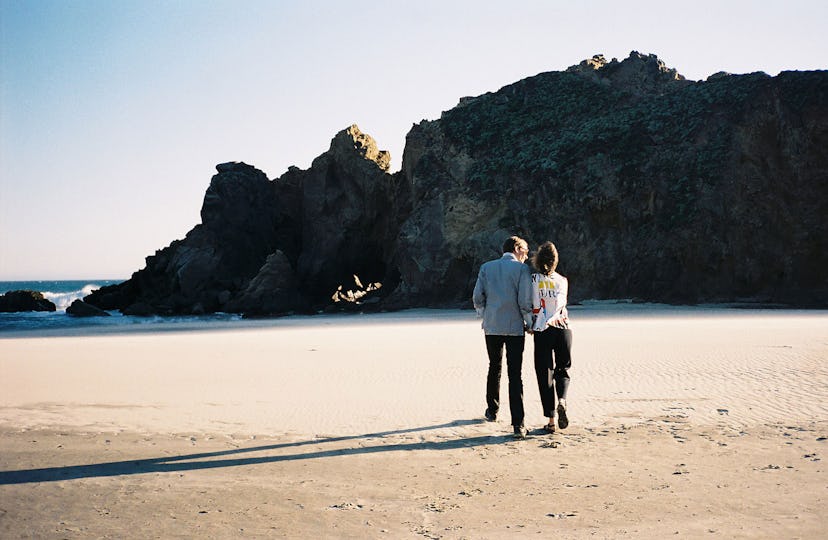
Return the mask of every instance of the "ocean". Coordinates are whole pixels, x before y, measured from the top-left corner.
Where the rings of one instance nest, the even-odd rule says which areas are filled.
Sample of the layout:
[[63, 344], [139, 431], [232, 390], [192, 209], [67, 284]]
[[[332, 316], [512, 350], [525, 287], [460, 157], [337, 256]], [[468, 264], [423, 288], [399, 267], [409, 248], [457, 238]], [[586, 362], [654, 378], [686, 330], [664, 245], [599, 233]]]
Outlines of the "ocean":
[[4, 333], [25, 333], [52, 330], [99, 327], [113, 327], [161, 323], [165, 324], [220, 321], [226, 321], [241, 318], [236, 315], [220, 314], [200, 316], [162, 317], [137, 317], [125, 316], [117, 311], [110, 311], [111, 317], [92, 317], [84, 318], [67, 315], [65, 310], [74, 300], [79, 299], [104, 286], [120, 283], [125, 280], [90, 279], [86, 280], [40, 281], [0, 281], [0, 295], [12, 290], [32, 290], [41, 292], [45, 297], [56, 305], [57, 310], [53, 312], [34, 312], [0, 313], [0, 337]]

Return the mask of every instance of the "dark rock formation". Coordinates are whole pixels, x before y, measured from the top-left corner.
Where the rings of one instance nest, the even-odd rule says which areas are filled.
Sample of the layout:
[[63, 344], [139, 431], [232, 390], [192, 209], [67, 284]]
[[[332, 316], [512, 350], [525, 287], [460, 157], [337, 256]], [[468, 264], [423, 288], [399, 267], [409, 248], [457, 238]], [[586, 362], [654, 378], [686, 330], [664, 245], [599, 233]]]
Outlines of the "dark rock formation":
[[261, 315], [322, 309], [337, 288], [357, 273], [374, 282], [386, 278], [395, 232], [397, 180], [387, 172], [391, 160], [387, 152], [379, 151], [373, 139], [352, 126], [333, 137], [329, 151], [318, 157], [307, 171], [292, 167], [281, 177], [270, 182], [261, 171], [243, 163], [220, 164], [206, 193], [201, 213], [203, 221], [184, 237], [147, 259], [147, 266], [125, 283], [99, 289], [84, 300], [105, 309], [121, 309], [124, 313], [146, 315], [224, 311]]
[[[404, 173], [416, 183], [439, 181], [442, 198], [415, 196], [413, 220], [428, 221], [434, 229], [452, 230], [452, 200], [436, 212], [427, 207], [451, 194], [488, 222], [459, 243], [443, 241], [438, 259], [443, 260], [461, 244], [502, 236], [506, 230], [522, 234], [534, 245], [547, 238], [556, 242], [561, 250], [561, 271], [570, 277], [576, 298], [637, 298], [669, 302], [752, 301], [826, 304], [828, 300], [828, 239], [825, 216], [828, 209], [828, 72], [784, 73], [774, 79], [764, 74], [723, 77], [691, 84], [650, 57], [633, 54], [622, 63], [609, 63], [584, 73], [581, 68], [562, 73], [547, 73], [519, 82], [445, 113], [438, 122], [424, 122], [409, 134], [428, 141], [417, 154], [404, 159]], [[432, 296], [436, 286], [446, 295], [469, 290], [444, 262], [441, 275], [423, 283], [407, 278], [415, 293]], [[482, 260], [468, 257], [466, 265], [476, 269]], [[420, 258], [417, 241], [408, 251]]]
[[357, 274], [369, 281], [380, 280], [386, 277], [391, 247], [394, 243], [397, 216], [394, 207], [397, 182], [388, 172], [390, 157], [387, 152], [379, 151], [373, 139], [352, 126], [334, 137], [329, 151], [314, 160], [310, 169], [299, 174], [302, 191], [301, 237], [302, 247], [296, 266], [300, 282], [300, 290], [314, 302], [329, 301], [334, 290]]
[[70, 306], [66, 308], [66, 314], [77, 317], [89, 317], [110, 316], [110, 313], [85, 302], [79, 299], [74, 301]]
[[138, 315], [212, 312], [222, 310], [222, 300], [226, 301], [236, 292], [242, 290], [258, 271], [269, 254], [275, 251], [280, 232], [279, 227], [283, 207], [274, 184], [258, 169], [243, 163], [225, 163], [217, 166], [218, 173], [213, 177], [205, 195], [201, 212], [202, 222], [189, 232], [183, 240], [176, 241], [166, 248], [147, 258], [145, 268], [135, 273], [129, 281], [118, 285], [105, 287], [91, 294], [84, 300], [103, 309], [120, 309], [125, 313]]
[[[561, 250], [560, 271], [570, 277], [572, 298], [630, 298], [666, 302], [760, 302], [828, 306], [828, 164], [828, 72], [783, 72], [780, 76], [716, 74], [701, 82], [689, 81], [655, 57], [634, 52], [622, 62], [598, 55], [564, 72], [543, 73], [481, 96], [464, 98], [438, 120], [418, 123], [408, 134], [400, 173], [388, 174], [389, 157], [354, 126], [339, 133], [307, 171], [293, 167], [272, 182], [260, 171], [243, 163], [220, 164], [205, 197], [201, 222], [181, 240], [147, 258], [147, 267], [122, 284], [97, 291], [85, 299], [100, 308], [147, 314], [229, 311], [258, 315], [323, 309], [333, 303], [387, 308], [465, 306], [481, 263], [498, 255], [504, 237], [518, 233], [534, 245], [551, 238]], [[361, 281], [370, 288], [350, 286]]]
[[9, 291], [0, 297], [0, 312], [8, 313], [13, 312], [18, 312], [41, 311], [52, 312], [56, 311], [56, 305], [44, 297], [41, 292], [29, 290], [18, 290], [14, 291]]

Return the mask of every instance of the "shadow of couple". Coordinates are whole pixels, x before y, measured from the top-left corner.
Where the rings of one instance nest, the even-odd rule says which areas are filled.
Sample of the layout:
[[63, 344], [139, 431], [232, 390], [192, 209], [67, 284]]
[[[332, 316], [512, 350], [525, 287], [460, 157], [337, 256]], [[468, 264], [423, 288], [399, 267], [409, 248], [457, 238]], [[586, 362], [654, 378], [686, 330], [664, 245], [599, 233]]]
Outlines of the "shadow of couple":
[[[0, 485], [61, 481], [78, 479], [127, 475], [201, 470], [333, 457], [386, 452], [424, 450], [445, 450], [502, 443], [512, 439], [503, 435], [485, 435], [413, 442], [383, 443], [368, 446], [362, 445], [328, 449], [316, 448], [331, 443], [373, 439], [486, 423], [480, 420], [459, 420], [437, 425], [365, 434], [325, 438], [211, 452], [133, 460], [8, 471], [0, 471]], [[257, 452], [270, 452], [301, 447], [311, 447], [312, 451], [244, 457], [239, 455]]]

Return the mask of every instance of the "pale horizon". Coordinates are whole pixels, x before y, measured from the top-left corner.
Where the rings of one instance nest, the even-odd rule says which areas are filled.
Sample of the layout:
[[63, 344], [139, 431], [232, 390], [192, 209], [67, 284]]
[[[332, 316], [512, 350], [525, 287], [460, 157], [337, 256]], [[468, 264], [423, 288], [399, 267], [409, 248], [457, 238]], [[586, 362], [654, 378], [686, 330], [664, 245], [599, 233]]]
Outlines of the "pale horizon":
[[21, 2], [2, 0], [0, 11], [0, 281], [124, 279], [145, 266], [144, 258], [178, 240], [197, 224], [203, 196], [218, 163], [243, 160], [276, 179], [294, 165], [304, 169], [328, 148], [334, 134], [354, 123], [392, 154], [392, 172], [400, 169], [405, 136], [415, 122], [437, 119], [463, 97], [484, 94], [538, 73], [563, 70], [597, 54], [622, 60], [633, 51], [655, 55], [690, 80], [702, 80], [720, 71], [737, 74], [761, 71], [773, 76], [783, 71], [827, 69], [828, 43], [822, 36], [828, 5], [810, 0], [757, 6], [754, 2], [704, 2], [667, 6], [661, 2], [585, 2], [576, 6], [540, 1], [523, 2], [518, 10], [493, 1], [387, 2], [370, 9], [333, 2], [254, 1], [239, 5], [230, 1], [164, 3], [151, 1]]

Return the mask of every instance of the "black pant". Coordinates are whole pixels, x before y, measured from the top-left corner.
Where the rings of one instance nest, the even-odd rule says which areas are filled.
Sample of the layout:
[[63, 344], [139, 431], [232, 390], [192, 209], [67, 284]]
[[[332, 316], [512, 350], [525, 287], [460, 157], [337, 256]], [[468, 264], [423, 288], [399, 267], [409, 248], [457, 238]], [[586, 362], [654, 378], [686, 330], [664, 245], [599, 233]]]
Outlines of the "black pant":
[[571, 330], [548, 327], [544, 332], [534, 332], [534, 357], [535, 369], [544, 416], [552, 418], [555, 407], [556, 392], [559, 399], [565, 399], [570, 379], [567, 371], [571, 366], [571, 355], [572, 335]]
[[525, 340], [524, 336], [485, 335], [485, 339], [489, 361], [486, 397], [489, 411], [496, 415], [500, 406], [500, 384], [502, 365], [503, 349], [505, 344], [509, 389], [509, 402], [512, 422], [512, 426], [523, 426], [524, 416], [522, 374], [522, 358]]

